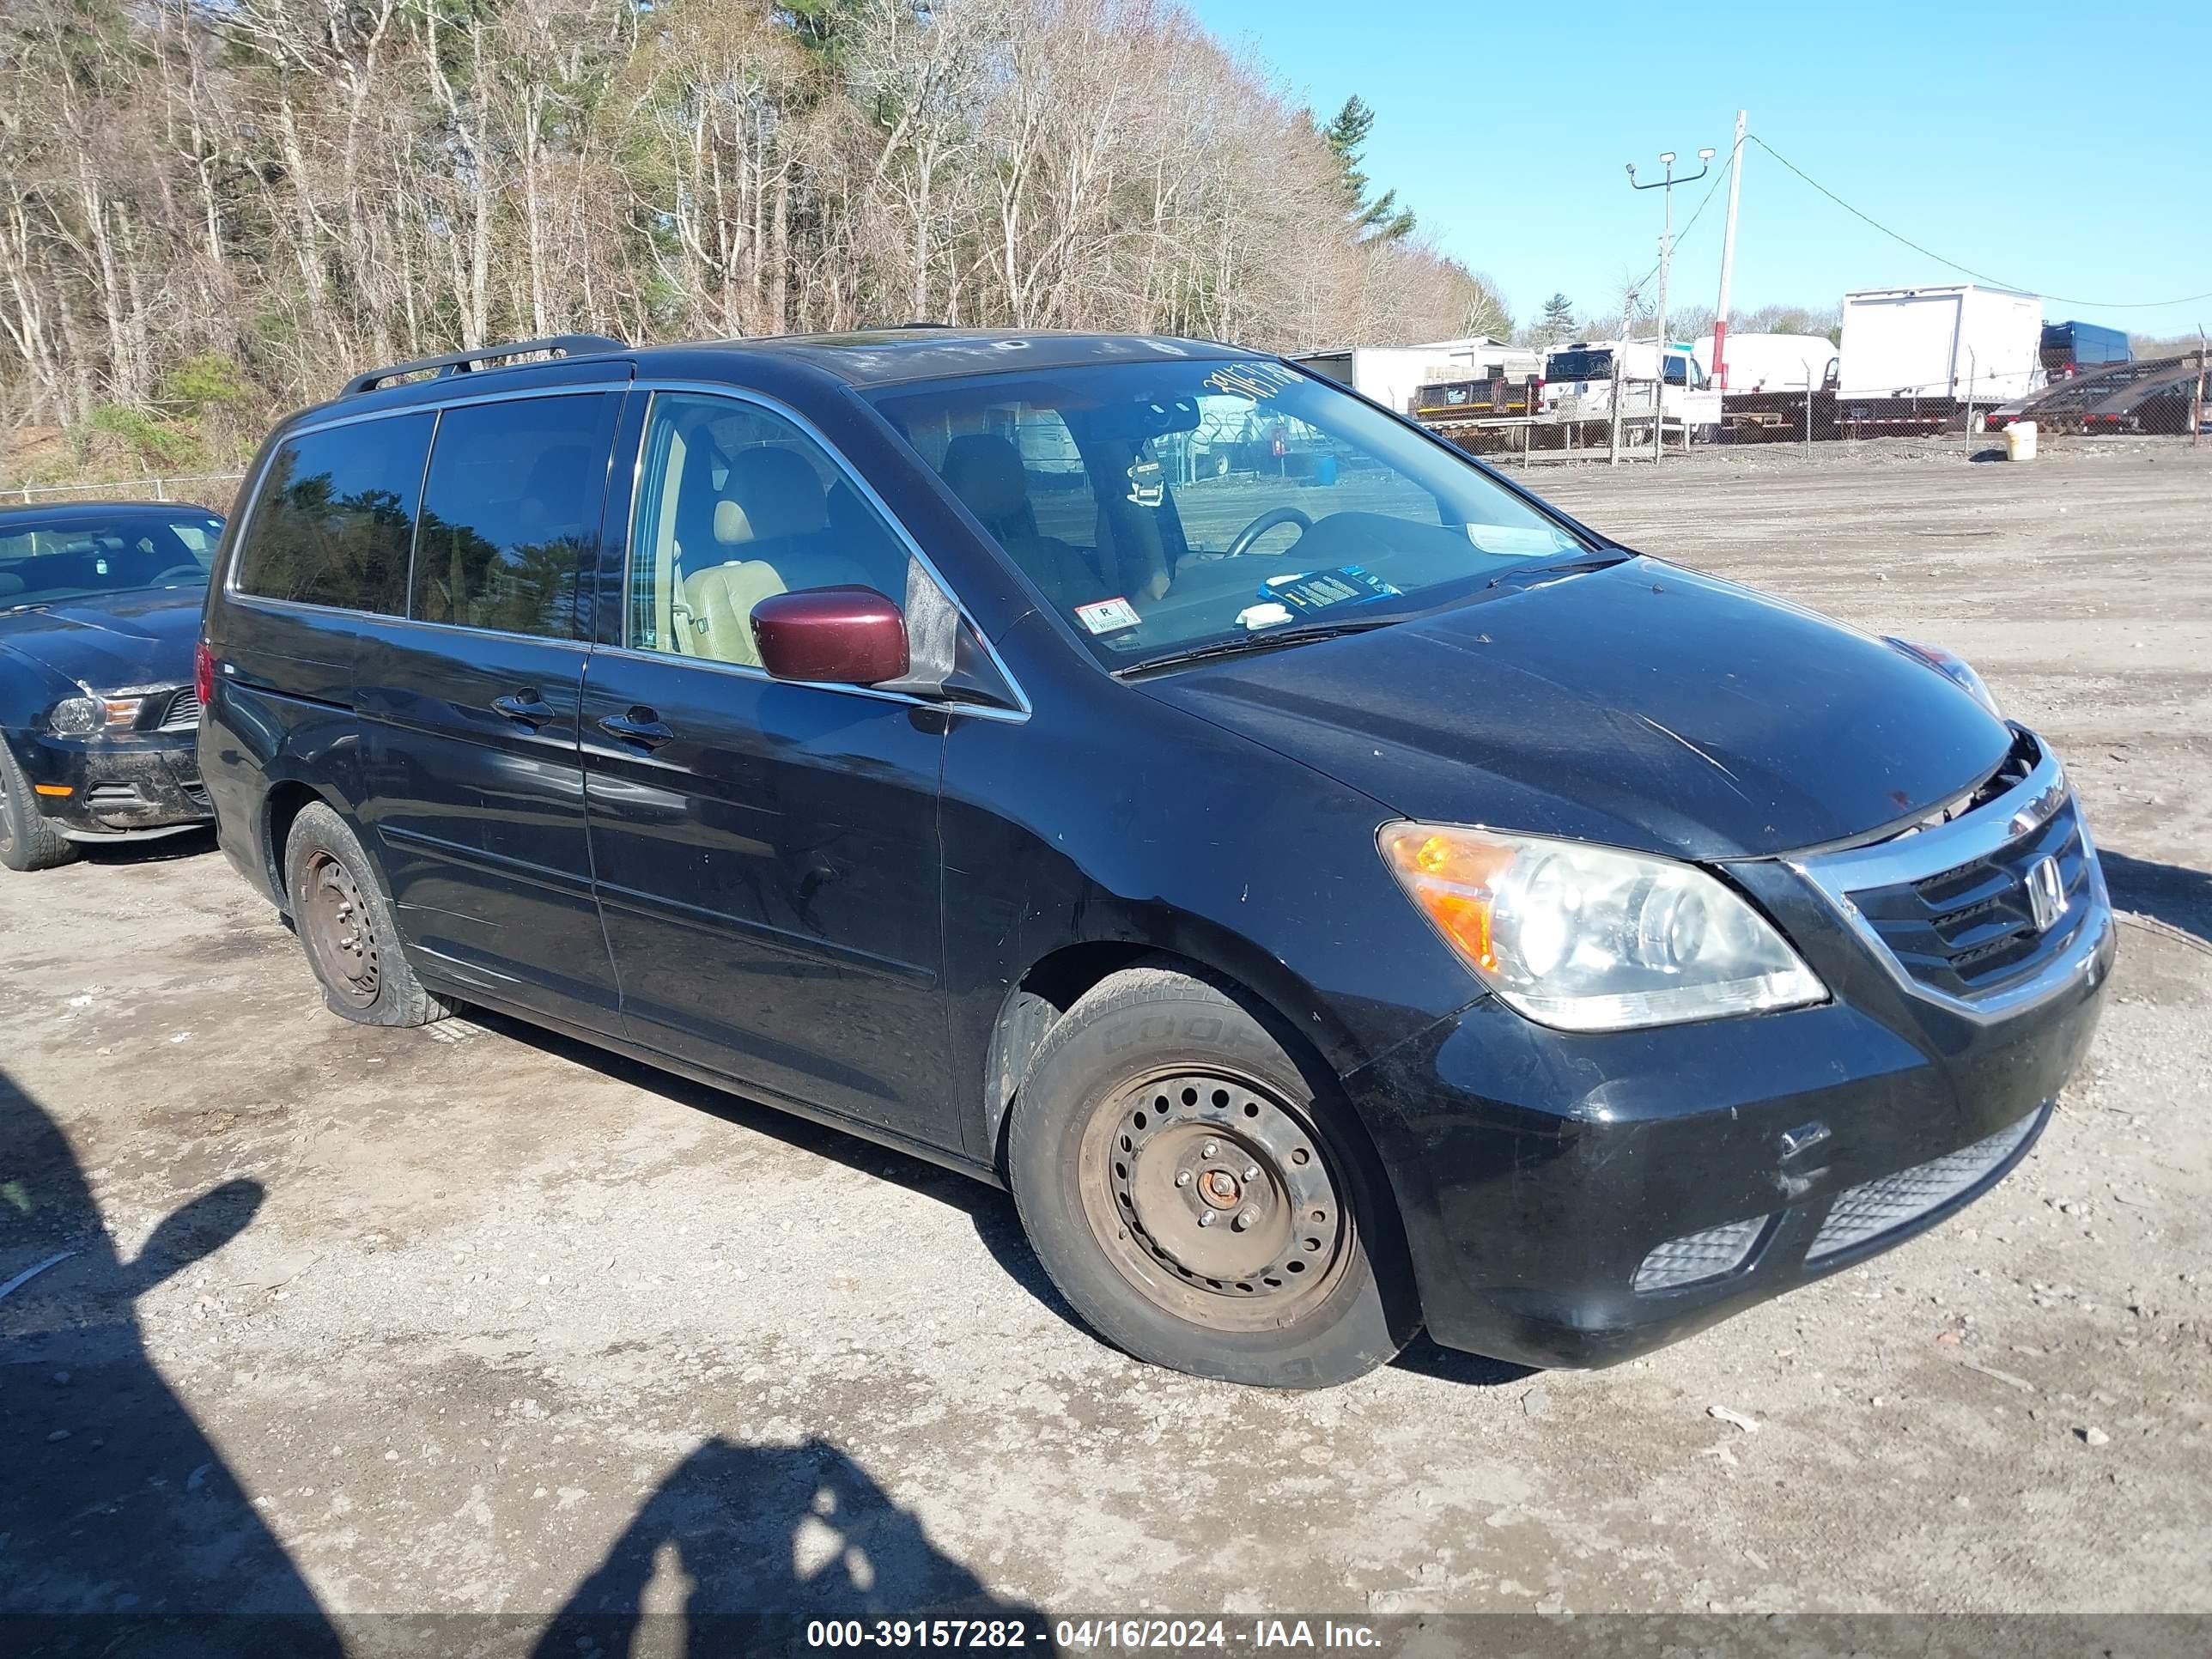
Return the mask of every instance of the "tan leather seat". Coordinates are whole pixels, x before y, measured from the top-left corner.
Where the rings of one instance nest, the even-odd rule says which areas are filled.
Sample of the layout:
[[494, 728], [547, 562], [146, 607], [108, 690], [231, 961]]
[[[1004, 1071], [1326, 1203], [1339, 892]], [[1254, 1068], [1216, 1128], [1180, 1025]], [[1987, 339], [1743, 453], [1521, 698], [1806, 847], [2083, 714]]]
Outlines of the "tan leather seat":
[[689, 576], [684, 583], [684, 599], [691, 617], [693, 654], [723, 662], [759, 666], [761, 660], [750, 623], [752, 608], [762, 599], [787, 591], [780, 574], [763, 560], [729, 561]]
[[[743, 451], [732, 459], [711, 520], [715, 554], [722, 561], [690, 572], [683, 583], [684, 605], [690, 612], [690, 653], [719, 661], [759, 666], [760, 659], [750, 626], [750, 609], [763, 599], [790, 590], [785, 574], [771, 561], [775, 553], [827, 527], [826, 494], [813, 468], [794, 451], [763, 447]], [[739, 550], [770, 556], [732, 557]]]
[[1066, 608], [1109, 597], [1095, 569], [1077, 549], [1059, 538], [1039, 535], [1028, 495], [1027, 474], [1018, 452], [1009, 441], [991, 434], [968, 434], [953, 438], [947, 447], [941, 476], [961, 501], [1053, 603]]

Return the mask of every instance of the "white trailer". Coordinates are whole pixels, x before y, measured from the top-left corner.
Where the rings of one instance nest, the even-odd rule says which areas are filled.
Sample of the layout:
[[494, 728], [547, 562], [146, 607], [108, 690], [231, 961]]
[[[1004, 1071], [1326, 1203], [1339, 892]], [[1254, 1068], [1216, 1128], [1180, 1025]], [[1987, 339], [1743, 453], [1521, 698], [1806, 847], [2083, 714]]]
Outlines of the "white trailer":
[[[1838, 358], [1838, 348], [1823, 336], [1733, 331], [1727, 336], [1729, 394], [1823, 389]], [[1709, 374], [1714, 359], [1715, 337], [1708, 332], [1698, 344], [1698, 360]]]
[[1434, 382], [1504, 377], [1516, 380], [1539, 372], [1538, 353], [1486, 337], [1470, 337], [1395, 347], [1349, 347], [1306, 355], [1294, 360], [1302, 367], [1326, 376], [1395, 411], [1411, 413], [1421, 386]]
[[[2041, 301], [2035, 295], [1971, 284], [1863, 290], [1844, 295], [1839, 398], [1935, 398], [1994, 403], [2023, 396], [2044, 382], [2039, 355], [2042, 325]], [[1735, 342], [1730, 341], [1732, 382]]]

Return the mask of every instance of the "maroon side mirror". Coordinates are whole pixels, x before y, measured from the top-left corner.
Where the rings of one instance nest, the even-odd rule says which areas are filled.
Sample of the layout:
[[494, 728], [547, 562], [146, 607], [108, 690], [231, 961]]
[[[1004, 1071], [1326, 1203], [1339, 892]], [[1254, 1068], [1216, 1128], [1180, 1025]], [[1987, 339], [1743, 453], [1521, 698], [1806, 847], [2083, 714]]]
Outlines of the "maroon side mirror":
[[904, 677], [909, 666], [908, 641], [900, 606], [873, 589], [854, 585], [793, 591], [763, 599], [751, 609], [751, 626], [763, 666], [775, 679], [872, 685]]

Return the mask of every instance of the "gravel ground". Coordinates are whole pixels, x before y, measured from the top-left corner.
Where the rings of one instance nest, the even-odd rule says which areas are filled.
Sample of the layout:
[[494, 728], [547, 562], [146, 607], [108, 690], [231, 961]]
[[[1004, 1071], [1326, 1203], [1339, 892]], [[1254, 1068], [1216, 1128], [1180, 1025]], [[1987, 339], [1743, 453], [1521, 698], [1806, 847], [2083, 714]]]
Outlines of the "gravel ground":
[[402, 1034], [352, 1028], [323, 1011], [293, 939], [198, 837], [0, 884], [0, 1280], [74, 1250], [0, 1303], [0, 1608], [203, 1607], [350, 1613], [498, 1613], [524, 1647], [556, 1612], [764, 1607], [840, 1613], [981, 1599], [1049, 1611], [2212, 1610], [2212, 1182], [2204, 1115], [2212, 1038], [2212, 448], [2059, 446], [2030, 466], [1981, 465], [1941, 448], [1712, 453], [1666, 467], [1540, 469], [1536, 487], [1632, 543], [1970, 656], [2010, 708], [2057, 741], [2087, 798], [2129, 926], [2101, 1035], [2035, 1156], [1980, 1205], [1910, 1246], [1612, 1372], [1530, 1375], [1419, 1343], [1395, 1366], [1333, 1394], [1279, 1397], [1144, 1369], [1086, 1336], [1044, 1283], [1003, 1196], [899, 1157], [501, 1021]]

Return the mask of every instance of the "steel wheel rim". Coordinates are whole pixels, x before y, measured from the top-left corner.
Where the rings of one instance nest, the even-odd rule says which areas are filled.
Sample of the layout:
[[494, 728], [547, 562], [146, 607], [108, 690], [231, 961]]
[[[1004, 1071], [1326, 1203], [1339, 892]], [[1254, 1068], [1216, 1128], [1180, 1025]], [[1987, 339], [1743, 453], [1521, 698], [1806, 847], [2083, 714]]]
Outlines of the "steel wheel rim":
[[1273, 1330], [1293, 1322], [1333, 1294], [1353, 1257], [1354, 1219], [1340, 1179], [1304, 1115], [1275, 1090], [1251, 1077], [1221, 1068], [1181, 1066], [1120, 1085], [1095, 1106], [1083, 1137], [1078, 1174], [1084, 1212], [1097, 1240], [1121, 1274], [1155, 1307], [1217, 1330]]
[[7, 775], [7, 767], [0, 764], [0, 851], [13, 852], [15, 837], [9, 811], [10, 802]]
[[380, 985], [380, 954], [358, 884], [349, 867], [327, 852], [316, 852], [307, 866], [302, 921], [331, 990], [355, 1006], [366, 1007], [375, 1003]]

